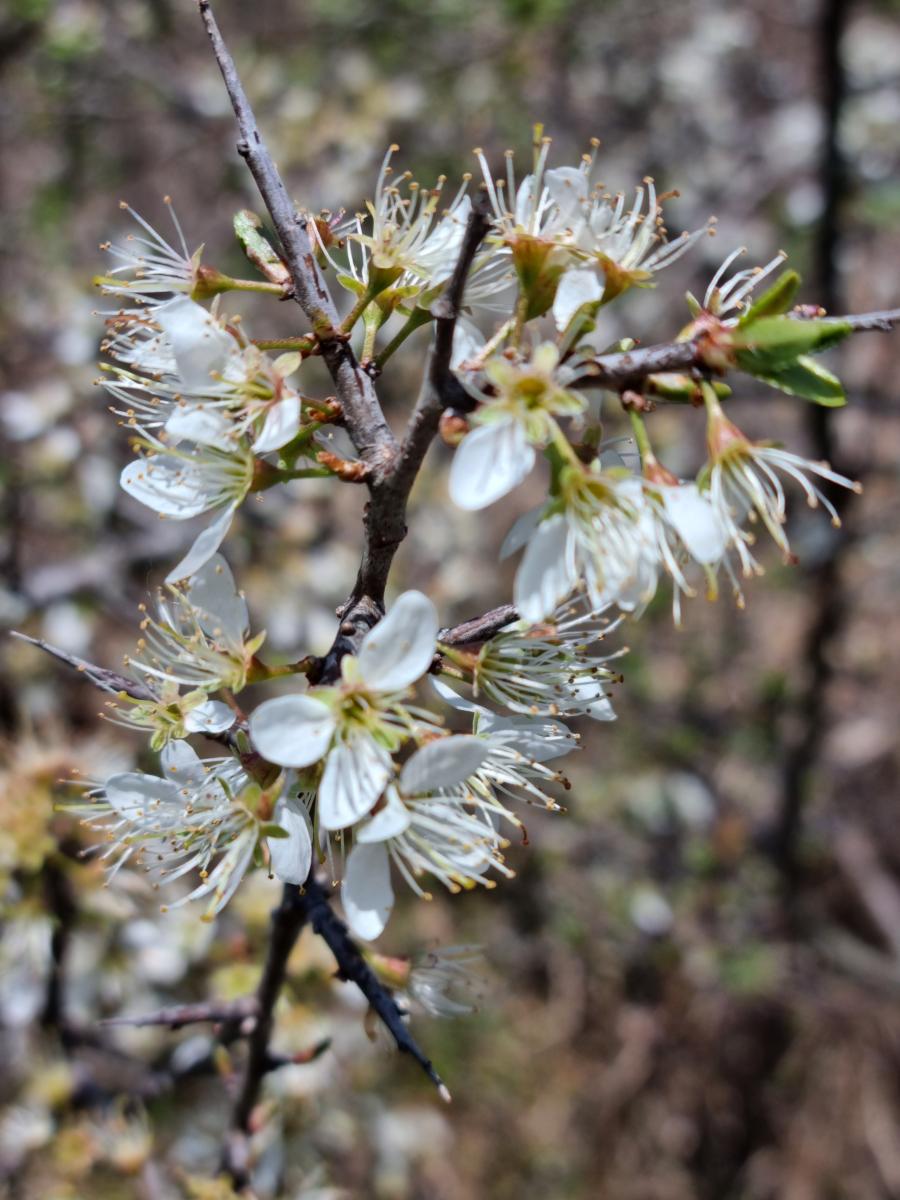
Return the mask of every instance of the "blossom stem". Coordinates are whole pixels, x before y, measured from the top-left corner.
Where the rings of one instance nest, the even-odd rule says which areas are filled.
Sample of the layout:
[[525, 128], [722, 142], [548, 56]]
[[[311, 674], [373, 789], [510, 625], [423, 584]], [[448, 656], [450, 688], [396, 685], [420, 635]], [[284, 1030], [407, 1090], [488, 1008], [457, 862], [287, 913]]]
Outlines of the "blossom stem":
[[430, 322], [433, 318], [428, 311], [417, 307], [412, 312], [405, 323], [394, 337], [381, 351], [374, 360], [376, 367], [381, 369], [385, 364], [404, 343], [413, 332]]
[[286, 289], [280, 284], [268, 281], [237, 279], [227, 277], [227, 285], [220, 285], [220, 291], [239, 291], [271, 294], [283, 297]]
[[252, 344], [261, 350], [268, 351], [278, 350], [297, 351], [303, 354], [312, 354], [318, 345], [314, 337], [304, 336], [306, 337], [290, 337], [278, 339], [253, 339]]
[[646, 463], [654, 458], [652, 449], [644, 420], [640, 414], [633, 409], [629, 409], [629, 415], [635, 440], [639, 451], [642, 464]]

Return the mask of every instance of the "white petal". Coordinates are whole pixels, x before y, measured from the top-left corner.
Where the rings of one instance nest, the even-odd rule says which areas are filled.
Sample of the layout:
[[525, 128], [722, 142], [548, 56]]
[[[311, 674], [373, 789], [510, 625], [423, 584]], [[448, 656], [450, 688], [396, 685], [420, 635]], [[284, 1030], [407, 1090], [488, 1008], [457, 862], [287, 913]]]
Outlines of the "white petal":
[[718, 562], [726, 551], [727, 541], [724, 529], [712, 504], [706, 496], [701, 493], [695, 484], [685, 484], [677, 487], [663, 487], [662, 494], [666, 513], [692, 558], [699, 563], [710, 564]]
[[515, 207], [515, 216], [516, 224], [525, 227], [529, 226], [534, 196], [534, 175], [529, 173], [522, 181], [517, 191]]
[[281, 802], [276, 808], [273, 821], [290, 835], [286, 838], [266, 838], [272, 872], [283, 882], [302, 886], [308, 878], [312, 861], [312, 841], [309, 819], [303, 806], [294, 806], [287, 802]]
[[419, 591], [407, 591], [397, 598], [390, 611], [363, 639], [357, 661], [360, 677], [374, 689], [386, 693], [403, 690], [421, 678], [428, 670], [433, 660], [439, 623], [436, 610], [431, 600]]
[[589, 184], [586, 173], [573, 167], [561, 167], [546, 171], [544, 175], [544, 183], [558, 208], [558, 216], [554, 224], [570, 224], [581, 214], [581, 205], [587, 198]]
[[364, 844], [388, 840], [398, 836], [408, 828], [411, 822], [411, 815], [392, 786], [385, 792], [385, 803], [369, 820], [358, 825], [354, 831], [354, 839], [357, 844]]
[[220, 554], [216, 554], [199, 570], [188, 579], [185, 590], [190, 603], [198, 612], [198, 619], [202, 629], [207, 635], [233, 644], [240, 643], [249, 626], [249, 615], [245, 599], [237, 590], [233, 575], [227, 562]]
[[485, 343], [485, 339], [478, 328], [470, 321], [461, 316], [455, 325], [450, 367], [455, 370], [460, 364], [476, 357]]
[[295, 437], [299, 428], [301, 408], [299, 396], [294, 392], [289, 392], [284, 398], [270, 408], [267, 412], [261, 432], [254, 442], [252, 448], [256, 454], [264, 454], [284, 446]]
[[226, 451], [233, 450], [233, 426], [220, 412], [195, 405], [178, 406], [166, 422], [165, 428], [169, 443], [175, 445], [184, 438], [202, 445], [212, 446]]
[[504, 716], [489, 713], [479, 720], [479, 731], [488, 735], [502, 735], [502, 743], [516, 750], [526, 758], [536, 762], [545, 762], [565, 755], [578, 749], [578, 741], [568, 728], [561, 722], [544, 717]]
[[230, 355], [236, 348], [236, 341], [212, 317], [202, 306], [185, 297], [179, 297], [155, 310], [154, 317], [164, 331], [173, 350], [179, 374], [186, 390], [208, 391], [213, 384], [212, 372], [222, 373]]
[[[104, 789], [106, 799], [120, 815], [132, 821], [152, 813], [164, 823], [167, 816], [174, 816], [180, 808], [182, 799], [179, 787], [170, 780], [135, 772], [117, 775], [108, 780]], [[158, 812], [162, 805], [170, 808], [170, 813]]]
[[470, 700], [463, 698], [454, 690], [442, 680], [433, 676], [430, 681], [434, 689], [445, 703], [456, 710], [471, 713], [488, 713], [488, 710]]
[[499, 553], [499, 560], [503, 561], [514, 554], [528, 543], [539, 523], [541, 514], [545, 506], [541, 504], [520, 515], [513, 524], [507, 534], [501, 546]]
[[552, 311], [557, 328], [562, 331], [566, 328], [574, 315], [582, 305], [597, 301], [602, 297], [603, 289], [594, 271], [581, 269], [566, 272], [559, 283], [555, 296]]
[[161, 754], [161, 767], [166, 778], [173, 780], [181, 787], [191, 787], [201, 782], [207, 775], [203, 762], [189, 743], [183, 740], [173, 740], [164, 747]]
[[535, 462], [535, 451], [528, 441], [523, 427], [516, 421], [508, 419], [494, 421], [476, 428], [467, 434], [455, 452], [449, 478], [450, 497], [461, 509], [478, 510], [491, 504], [518, 486], [530, 472]]
[[226, 704], [220, 701], [209, 700], [190, 710], [185, 719], [185, 729], [189, 732], [221, 733], [230, 728], [236, 719], [234, 711]]
[[193, 575], [215, 555], [229, 530], [237, 505], [231, 504], [224, 508], [216, 519], [199, 534], [185, 556], [166, 577], [166, 583], [174, 583]]
[[329, 707], [311, 696], [303, 695], [288, 695], [263, 702], [252, 714], [249, 721], [251, 739], [257, 751], [267, 760], [278, 765], [293, 767], [309, 766], [321, 759], [328, 749], [335, 727], [335, 720]]
[[130, 495], [151, 509], [173, 519], [184, 520], [199, 515], [210, 508], [210, 497], [202, 490], [196, 477], [191, 475], [187, 463], [164, 455], [150, 455], [127, 464], [120, 476], [120, 486]]
[[383, 932], [393, 908], [394, 896], [390, 878], [389, 854], [383, 844], [377, 843], [370, 845], [356, 845], [349, 855], [341, 891], [342, 903], [349, 926], [356, 936], [367, 941], [374, 940]]
[[428, 743], [420, 749], [407, 761], [400, 775], [400, 787], [405, 795], [414, 796], [431, 792], [438, 789], [451, 788], [463, 782], [477, 770], [489, 752], [489, 748], [483, 740], [472, 736], [458, 735], [438, 739]]
[[569, 593], [576, 582], [570, 575], [566, 551], [568, 536], [567, 522], [562, 515], [557, 515], [540, 524], [530, 541], [517, 571], [514, 587], [514, 605], [523, 619], [534, 622], [546, 619]]
[[349, 740], [338, 744], [329, 752], [317, 799], [317, 808], [320, 825], [327, 830], [338, 830], [348, 827], [370, 812], [378, 800], [391, 776], [391, 761], [389, 753], [364, 732]]
[[331, 452], [348, 461], [357, 461], [360, 457], [348, 432], [341, 427], [330, 425], [314, 433], [313, 441], [324, 449]]

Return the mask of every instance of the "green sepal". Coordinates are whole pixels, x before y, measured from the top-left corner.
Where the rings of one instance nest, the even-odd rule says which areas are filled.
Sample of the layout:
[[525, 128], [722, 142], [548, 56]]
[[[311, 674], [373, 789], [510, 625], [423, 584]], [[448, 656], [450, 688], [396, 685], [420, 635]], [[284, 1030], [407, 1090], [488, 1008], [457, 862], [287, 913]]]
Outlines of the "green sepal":
[[[673, 403], [702, 403], [702, 398], [699, 383], [689, 375], [675, 372], [666, 372], [648, 376], [646, 382], [646, 393]], [[732, 390], [727, 384], [714, 379], [711, 383], [717, 397], [723, 399], [731, 395]]]
[[738, 328], [742, 328], [758, 320], [786, 313], [792, 305], [802, 279], [795, 270], [789, 269], [782, 273], [775, 282], [743, 315], [738, 322]]
[[338, 283], [345, 289], [358, 296], [364, 295], [367, 290], [367, 285], [352, 276], [345, 273], [339, 273], [337, 276]]
[[689, 290], [685, 297], [687, 305], [693, 319], [695, 319], [703, 312], [703, 308], [701, 304]]
[[268, 838], [283, 839], [289, 839], [290, 833], [281, 826], [275, 823], [262, 823], [259, 828], [260, 835]]
[[846, 404], [846, 396], [841, 382], [836, 375], [814, 360], [805, 356], [800, 356], [795, 361], [779, 371], [756, 375], [760, 380], [788, 394], [798, 396], [825, 407], [840, 407]]

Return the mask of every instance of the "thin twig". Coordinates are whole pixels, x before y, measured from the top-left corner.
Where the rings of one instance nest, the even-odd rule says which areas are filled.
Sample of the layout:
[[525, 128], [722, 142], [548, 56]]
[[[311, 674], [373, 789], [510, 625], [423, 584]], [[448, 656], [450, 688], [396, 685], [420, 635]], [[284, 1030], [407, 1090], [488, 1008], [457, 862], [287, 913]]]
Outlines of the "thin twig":
[[504, 628], [518, 619], [518, 612], [512, 604], [506, 604], [493, 609], [479, 616], [453, 626], [439, 630], [437, 640], [445, 645], [459, 646], [486, 641]]
[[450, 1093], [431, 1061], [422, 1051], [410, 1033], [401, 1011], [389, 990], [378, 978], [350, 937], [346, 926], [333, 910], [326, 889], [311, 877], [298, 900], [314, 931], [321, 936], [331, 950], [338, 964], [340, 978], [356, 984], [387, 1029], [400, 1051], [409, 1054], [420, 1066], [435, 1085], [442, 1099], [449, 1102]]
[[226, 1139], [223, 1164], [237, 1186], [243, 1186], [248, 1180], [246, 1136], [250, 1129], [251, 1116], [258, 1100], [263, 1078], [270, 1069], [271, 1052], [269, 1047], [274, 1021], [274, 1010], [285, 979], [288, 959], [306, 921], [306, 911], [297, 901], [299, 890], [295, 885], [285, 884], [280, 905], [272, 912], [271, 929], [266, 960], [256, 995], [257, 1012], [255, 1026], [248, 1039], [247, 1062], [241, 1086], [232, 1114], [231, 1131]]
[[[658, 374], [688, 372], [696, 368], [704, 368], [704, 344], [701, 338], [686, 341], [666, 343], [600, 356], [587, 363], [583, 374], [574, 383], [583, 388], [595, 386], [618, 390], [637, 385], [651, 375]], [[825, 322], [848, 324], [855, 332], [888, 331], [900, 323], [900, 308], [825, 318]]]
[[240, 136], [237, 150], [247, 163], [274, 224], [291, 278], [295, 298], [311, 323], [341, 402], [348, 431], [364, 462], [373, 467], [384, 467], [390, 464], [396, 451], [396, 442], [385, 420], [370, 378], [359, 366], [346, 338], [338, 333], [339, 316], [326, 282], [316, 261], [302, 216], [298, 214], [261, 135], [254, 114], [231, 55], [219, 29], [209, 0], [199, 0], [199, 8], [236, 117]]
[[10, 636], [33, 645], [79, 672], [102, 690], [114, 694], [124, 693], [137, 700], [154, 700], [153, 693], [139, 682], [98, 666], [65, 651], [41, 639], [16, 631], [10, 631]]
[[162, 1026], [174, 1031], [191, 1024], [209, 1023], [216, 1024], [244, 1023], [255, 1019], [259, 1011], [258, 996], [245, 996], [230, 1002], [207, 1002], [170, 1006], [146, 1014], [109, 1018], [98, 1022], [102, 1026], [124, 1026], [133, 1027]]

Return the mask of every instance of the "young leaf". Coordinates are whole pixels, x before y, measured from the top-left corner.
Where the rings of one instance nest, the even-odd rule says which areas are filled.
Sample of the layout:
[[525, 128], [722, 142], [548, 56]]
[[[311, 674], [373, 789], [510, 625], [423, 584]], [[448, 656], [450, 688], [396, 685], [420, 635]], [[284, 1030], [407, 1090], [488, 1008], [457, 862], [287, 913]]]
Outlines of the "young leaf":
[[840, 407], [847, 403], [843, 386], [837, 376], [809, 357], [801, 356], [795, 362], [780, 370], [765, 374], [756, 374], [760, 380], [789, 394], [799, 396], [825, 407]]
[[801, 281], [799, 274], [793, 270], [785, 270], [775, 282], [747, 311], [738, 322], [738, 327], [741, 328], [763, 318], [786, 313], [791, 306]]
[[260, 218], [250, 210], [240, 210], [233, 218], [234, 231], [244, 250], [247, 257], [266, 279], [282, 286], [288, 286], [291, 281], [289, 271], [265, 237], [259, 233], [262, 223]]
[[732, 342], [738, 367], [754, 376], [777, 371], [789, 365], [802, 355], [821, 352], [840, 341], [853, 330], [848, 323], [835, 320], [804, 320], [781, 316], [762, 317], [734, 332]]

